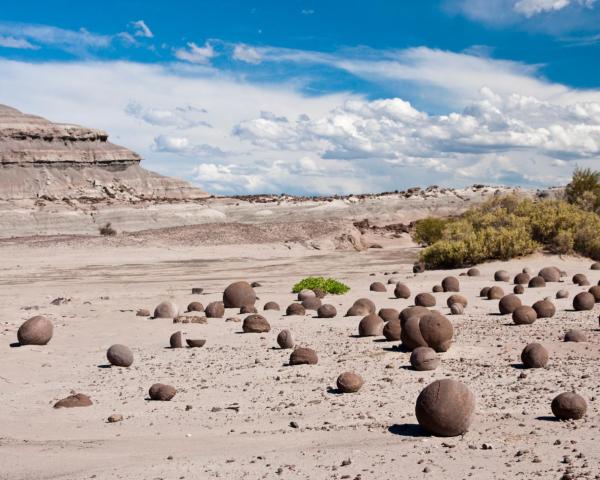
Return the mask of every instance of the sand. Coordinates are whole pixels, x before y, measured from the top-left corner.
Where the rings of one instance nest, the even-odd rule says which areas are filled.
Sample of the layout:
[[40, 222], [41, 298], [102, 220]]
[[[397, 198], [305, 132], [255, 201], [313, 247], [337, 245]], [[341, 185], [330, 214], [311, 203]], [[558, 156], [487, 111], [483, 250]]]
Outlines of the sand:
[[[0, 479], [253, 479], [260, 478], [345, 479], [440, 478], [449, 479], [560, 478], [568, 468], [574, 478], [599, 478], [600, 453], [598, 424], [599, 360], [598, 306], [591, 312], [571, 312], [572, 296], [586, 288], [571, 284], [571, 275], [583, 271], [594, 285], [600, 280], [600, 271], [591, 271], [589, 259], [538, 256], [506, 262], [480, 265], [481, 277], [461, 277], [461, 290], [470, 301], [464, 315], [449, 317], [455, 328], [455, 342], [435, 372], [410, 371], [408, 353], [398, 349], [399, 342], [355, 337], [360, 317], [341, 317], [357, 297], [370, 297], [380, 307], [404, 308], [413, 301], [393, 299], [393, 285], [384, 293], [368, 292], [371, 281], [388, 282], [386, 272], [408, 284], [414, 293], [428, 291], [446, 275], [464, 271], [433, 271], [413, 276], [411, 266], [419, 250], [406, 238], [367, 251], [320, 251], [301, 242], [194, 246], [193, 238], [183, 242], [105, 239], [38, 239], [0, 243], [0, 311], [3, 323], [0, 339]], [[153, 309], [161, 300], [173, 300], [183, 308], [194, 299], [205, 304], [219, 299], [226, 284], [237, 280], [260, 281], [258, 311], [268, 300], [280, 303], [283, 312], [261, 312], [272, 325], [269, 334], [241, 334], [241, 323], [209, 318], [207, 324], [173, 324], [170, 320], [136, 317], [137, 308]], [[527, 265], [536, 270], [546, 265], [556, 265], [569, 274], [563, 283], [527, 290], [522, 300], [528, 305], [563, 288], [570, 292], [570, 299], [556, 300], [557, 316], [524, 326], [512, 326], [509, 316], [496, 315], [498, 303], [476, 297], [481, 287], [499, 284], [508, 294], [513, 285], [493, 281], [493, 272], [502, 267], [514, 275]], [[429, 436], [418, 427], [413, 407], [419, 391], [434, 380], [447, 377], [460, 379], [477, 395], [476, 420], [464, 437], [440, 438]], [[283, 317], [285, 307], [295, 299], [289, 290], [295, 281], [312, 273], [334, 276], [353, 288], [347, 295], [325, 297], [339, 310], [337, 318]], [[47, 346], [11, 347], [21, 322], [40, 313], [54, 321], [55, 335]], [[558, 422], [551, 417], [550, 402], [555, 395], [574, 388], [588, 400], [587, 418], [573, 423]], [[297, 343], [317, 350], [319, 365], [287, 367], [290, 351], [277, 348], [276, 335], [285, 327], [291, 330]], [[519, 357], [522, 349], [530, 341], [541, 341], [551, 353], [548, 369], [521, 370]], [[106, 368], [105, 350], [116, 342], [131, 347], [136, 359], [131, 368]], [[353, 370], [366, 380], [357, 394], [338, 395], [334, 389], [338, 374]], [[95, 404], [87, 408], [54, 410], [52, 404], [74, 392], [88, 394]], [[172, 384], [179, 391], [171, 402], [148, 402], [148, 387], [157, 382]], [[170, 334], [181, 329], [185, 338], [205, 338], [204, 348], [168, 350]], [[568, 328], [582, 328], [588, 335], [588, 343], [564, 343], [561, 336]], [[439, 309], [447, 315], [446, 294], [435, 294]], [[110, 414], [124, 415], [122, 422], [107, 423]], [[59, 305], [50, 304], [57, 296], [71, 299]], [[205, 288], [202, 295], [191, 295], [192, 286]]]

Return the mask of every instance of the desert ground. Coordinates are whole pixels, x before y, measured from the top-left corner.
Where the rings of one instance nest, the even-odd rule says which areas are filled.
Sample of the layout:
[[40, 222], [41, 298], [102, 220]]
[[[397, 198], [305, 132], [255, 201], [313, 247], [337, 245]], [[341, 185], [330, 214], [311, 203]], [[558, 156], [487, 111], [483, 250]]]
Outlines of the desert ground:
[[[541, 255], [480, 265], [481, 277], [459, 276], [462, 292], [470, 302], [463, 315], [449, 315], [445, 293], [435, 293], [438, 309], [448, 316], [454, 327], [454, 342], [435, 371], [417, 372], [410, 368], [408, 352], [381, 337], [357, 338], [359, 317], [343, 316], [355, 299], [368, 296], [377, 306], [401, 309], [414, 302], [394, 298], [392, 284], [385, 293], [369, 292], [370, 282], [394, 279], [406, 283], [413, 293], [428, 292], [447, 275], [457, 276], [465, 270], [411, 272], [418, 250], [407, 235], [379, 241], [384, 248], [321, 250], [302, 241], [244, 243], [243, 231], [232, 243], [193, 241], [207, 236], [205, 227], [202, 235], [195, 229], [112, 237], [87, 236], [14, 238], [0, 241], [0, 313], [4, 322], [0, 338], [0, 478], [7, 479], [269, 479], [410, 479], [600, 478], [599, 386], [599, 306], [588, 312], [572, 311], [572, 296], [587, 289], [570, 282], [574, 273], [586, 273], [592, 285], [600, 281], [600, 271], [590, 271], [590, 259]], [[209, 319], [206, 324], [175, 324], [170, 320], [135, 316], [140, 307], [151, 311], [163, 300], [174, 300], [183, 311], [189, 302], [221, 300], [224, 287], [235, 280], [259, 281], [257, 308], [271, 323], [270, 333], [243, 335], [240, 322], [224, 320], [231, 317], [244, 318], [237, 310], [228, 309], [224, 319]], [[568, 273], [563, 282], [526, 290], [521, 299], [527, 305], [565, 288], [570, 298], [555, 300], [557, 315], [530, 325], [513, 326], [510, 315], [498, 315], [498, 302], [478, 297], [481, 287], [499, 285], [509, 294], [513, 284], [493, 281], [493, 273], [502, 267], [514, 276], [525, 266], [537, 270], [551, 264]], [[445, 438], [430, 436], [417, 425], [414, 403], [420, 391], [433, 380], [453, 377], [469, 386], [477, 399], [474, 423], [464, 436]], [[334, 319], [317, 319], [312, 311], [305, 316], [285, 316], [285, 307], [295, 300], [291, 285], [310, 274], [337, 278], [352, 287], [348, 294], [324, 298], [338, 309]], [[19, 325], [33, 315], [47, 315], [55, 324], [54, 336], [47, 346], [14, 346]], [[588, 400], [588, 413], [582, 420], [565, 422], [554, 419], [549, 404], [557, 394], [574, 389]], [[297, 345], [313, 347], [320, 357], [317, 365], [287, 366], [290, 350], [279, 349], [275, 337], [283, 328], [291, 329]], [[550, 352], [550, 362], [545, 369], [521, 369], [520, 354], [526, 343], [540, 341]], [[131, 368], [107, 367], [106, 349], [117, 342], [130, 346], [136, 358]], [[334, 387], [338, 374], [351, 370], [364, 377], [365, 385], [355, 394], [338, 394]], [[178, 392], [170, 402], [148, 401], [148, 388], [157, 381], [175, 386]], [[54, 409], [52, 404], [72, 393], [88, 394], [94, 403], [86, 408]], [[203, 348], [168, 349], [170, 335], [179, 329], [186, 337], [207, 339]], [[582, 328], [589, 338], [586, 343], [565, 343], [562, 335], [570, 328]], [[262, 312], [265, 302], [277, 301], [283, 310]], [[122, 422], [108, 423], [111, 414], [123, 415]], [[191, 294], [194, 287], [204, 288], [203, 294]]]

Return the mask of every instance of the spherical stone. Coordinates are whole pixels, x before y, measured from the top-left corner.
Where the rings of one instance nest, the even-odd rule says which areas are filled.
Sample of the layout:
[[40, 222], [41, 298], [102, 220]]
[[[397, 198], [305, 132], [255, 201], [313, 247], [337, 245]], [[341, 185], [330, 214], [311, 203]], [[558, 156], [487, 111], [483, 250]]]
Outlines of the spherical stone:
[[401, 323], [399, 319], [393, 319], [386, 322], [383, 328], [383, 334], [387, 341], [396, 341], [401, 340]]
[[284, 329], [278, 334], [277, 338], [277, 342], [281, 349], [290, 349], [294, 347], [294, 342], [292, 334], [289, 329]]
[[534, 270], [530, 267], [525, 267], [522, 269], [522, 273], [526, 273], [527, 274], [531, 277], [535, 275], [534, 272]]
[[312, 349], [304, 347], [297, 348], [291, 353], [289, 363], [291, 365], [302, 365], [304, 364], [313, 365], [318, 363], [318, 357], [316, 352]]
[[449, 297], [448, 296], [447, 303], [446, 301], [448, 307], [452, 307], [450, 306], [455, 303], [462, 304], [465, 308], [468, 304], [467, 298], [462, 295], [456, 294], [454, 294]]
[[149, 392], [149, 396], [151, 400], [160, 401], [170, 401], [174, 397], [176, 393], [176, 389], [172, 386], [164, 384], [159, 383], [155, 383], [150, 387]]
[[54, 404], [54, 408], [69, 408], [84, 407], [91, 406], [93, 403], [90, 398], [90, 397], [84, 394], [78, 393], [79, 394], [74, 394], [60, 400]]
[[600, 270], [600, 262], [596, 262], [592, 264], [590, 268], [592, 270]]
[[370, 291], [377, 292], [386, 292], [387, 290], [384, 284], [380, 282], [375, 282], [370, 285]]
[[537, 318], [537, 313], [531, 306], [521, 305], [515, 309], [512, 313], [512, 317], [513, 321], [516, 325], [521, 325], [530, 324], [534, 323]]
[[243, 281], [239, 281], [231, 284], [226, 288], [223, 294], [223, 303], [226, 308], [240, 308], [243, 306], [248, 305], [253, 306], [256, 301], [256, 294], [250, 283]]
[[240, 314], [246, 314], [257, 313], [257, 310], [255, 306], [249, 305], [245, 305], [240, 308]]
[[177, 317], [179, 313], [179, 308], [174, 302], [170, 301], [163, 301], [155, 308], [154, 313], [154, 318], [169, 318], [171, 319]]
[[376, 314], [369, 314], [362, 319], [359, 323], [358, 329], [360, 337], [373, 336], [379, 336], [383, 334], [384, 320]]
[[443, 291], [443, 287], [440, 285], [434, 285], [432, 288], [432, 292], [435, 293], [442, 293]]
[[170, 336], [170, 340], [169, 340], [171, 349], [172, 348], [183, 348], [182, 333], [181, 331], [177, 331]]
[[450, 321], [443, 315], [433, 312], [428, 315], [423, 316], [419, 323], [419, 327], [422, 337], [426, 344], [437, 352], [446, 352], [450, 347], [453, 336], [453, 327]]
[[525, 368], [544, 368], [547, 364], [549, 357], [548, 351], [539, 343], [529, 343], [523, 350], [521, 354], [521, 359], [523, 364]]
[[499, 302], [499, 310], [502, 315], [511, 314], [520, 306], [523, 305], [521, 301], [516, 295], [512, 294], [508, 294], [502, 298]]
[[327, 294], [327, 293], [325, 290], [317, 288], [316, 288], [312, 290], [314, 292], [316, 297], [320, 299], [324, 299]]
[[416, 315], [411, 317], [410, 317], [404, 321], [401, 320], [401, 338], [403, 346], [408, 350], [411, 351], [420, 346], [428, 346], [421, 333], [420, 324], [421, 317]]
[[292, 303], [287, 307], [286, 311], [286, 315], [289, 316], [293, 316], [295, 315], [302, 316], [306, 314], [305, 308], [300, 304], [296, 303]]
[[436, 300], [434, 296], [428, 293], [420, 293], [418, 294], [417, 294], [414, 301], [416, 307], [417, 306], [428, 307], [432, 307], [436, 305]]
[[302, 306], [306, 309], [304, 310], [310, 310], [317, 311], [318, 309], [322, 304], [321, 300], [315, 296], [315, 297], [311, 298], [307, 298], [301, 302]]
[[343, 393], [353, 393], [357, 392], [361, 388], [364, 383], [363, 378], [359, 375], [355, 373], [351, 372], [344, 372], [337, 378], [336, 383], [339, 391]]
[[519, 285], [527, 285], [529, 282], [531, 278], [527, 273], [518, 273], [514, 278], [514, 284]]
[[575, 284], [581, 286], [589, 286], [590, 284], [589, 280], [587, 278], [584, 274], [578, 273], [573, 276], [572, 281]]
[[126, 345], [117, 344], [110, 346], [106, 353], [107, 358], [110, 364], [114, 366], [123, 367], [127, 367], [131, 366], [134, 360], [134, 356], [133, 353]]
[[542, 288], [546, 286], [546, 282], [543, 277], [539, 276], [536, 276], [531, 278], [528, 284], [529, 289], [530, 288]]
[[224, 303], [219, 301], [215, 301], [210, 303], [206, 306], [205, 313], [208, 318], [222, 318], [225, 313], [224, 307]]
[[483, 287], [480, 292], [479, 296], [482, 297], [487, 298], [489, 293], [490, 287]]
[[595, 302], [595, 298], [591, 293], [587, 292], [581, 292], [574, 297], [573, 304], [573, 308], [577, 311], [583, 311], [592, 310], [594, 306]]
[[561, 272], [557, 267], [550, 266], [552, 267], [547, 267], [543, 268], [539, 271], [538, 276], [542, 277], [546, 282], [560, 282]]
[[500, 299], [504, 296], [504, 292], [502, 288], [498, 286], [493, 286], [491, 287], [490, 287], [487, 293], [487, 296], [488, 300], [493, 300]]
[[569, 292], [566, 290], [562, 289], [558, 291], [557, 290], [556, 297], [558, 299], [562, 299], [570, 297], [569, 296]]
[[242, 329], [244, 333], [264, 333], [270, 331], [270, 325], [266, 318], [261, 315], [257, 314], [252, 314], [245, 318], [242, 325]]
[[524, 293], [525, 289], [523, 285], [519, 284], [517, 285], [515, 285], [513, 289], [513, 293], [519, 295]]
[[411, 295], [411, 292], [408, 286], [402, 283], [397, 283], [394, 290], [394, 294], [396, 298], [408, 299]]
[[467, 275], [472, 277], [475, 276], [480, 276], [480, 270], [477, 268], [474, 267], [469, 269], [468, 268]]
[[532, 307], [536, 312], [538, 318], [550, 318], [554, 316], [556, 312], [556, 307], [551, 301], [547, 300], [541, 300], [534, 303]]
[[317, 313], [318, 318], [333, 318], [337, 315], [337, 311], [335, 307], [333, 305], [329, 304], [323, 304], [318, 308]]
[[510, 278], [510, 273], [505, 270], [499, 270], [494, 273], [494, 280], [497, 281], [505, 282], [509, 282]]
[[278, 303], [271, 301], [265, 304], [263, 308], [264, 311], [272, 310], [275, 311], [280, 311], [280, 307]]
[[464, 313], [464, 309], [465, 309], [464, 305], [460, 303], [452, 303], [454, 304], [450, 305], [450, 310], [452, 315], [461, 315]]
[[412, 307], [408, 307], [403, 309], [400, 313], [400, 318], [401, 322], [405, 321], [409, 318], [415, 316], [421, 317], [432, 312], [427, 307], [419, 306], [414, 306]]
[[194, 311], [198, 312], [202, 312], [204, 311], [204, 307], [202, 303], [195, 301], [189, 304], [187, 308], [187, 312], [194, 312]]
[[298, 294], [298, 301], [302, 302], [304, 300], [310, 298], [315, 298], [316, 296], [315, 292], [313, 290], [307, 289], [302, 289]]
[[450, 276], [448, 276], [443, 279], [441, 284], [444, 291], [445, 292], [459, 292], [460, 290], [460, 285], [459, 281], [456, 277]]
[[391, 308], [383, 308], [379, 310], [378, 315], [385, 321], [383, 322], [388, 322], [391, 320], [395, 319], [399, 319], [399, 311], [395, 309]]
[[587, 291], [594, 297], [595, 303], [599, 303], [600, 301], [600, 286], [598, 285], [597, 285], [590, 287], [591, 288]]
[[206, 339], [191, 339], [187, 338], [186, 341], [188, 347], [193, 348], [199, 348], [204, 346], [206, 342]]
[[440, 360], [437, 355], [434, 349], [427, 347], [418, 347], [412, 351], [410, 358], [410, 362], [413, 369], [419, 371], [427, 371], [434, 370], [440, 365]]
[[51, 339], [53, 335], [53, 324], [49, 319], [43, 316], [34, 316], [23, 323], [19, 328], [17, 332], [17, 338], [20, 345], [46, 345]]
[[420, 426], [434, 435], [447, 437], [461, 435], [467, 432], [472, 421], [475, 405], [475, 397], [467, 386], [460, 382], [450, 379], [442, 379], [434, 382], [423, 389], [417, 398], [415, 412]]
[[347, 312], [346, 316], [362, 316], [370, 314], [375, 313], [376, 307], [374, 303], [370, 299], [364, 298], [360, 298], [354, 302], [353, 306]]
[[565, 333], [564, 340], [566, 342], [587, 342], [587, 335], [582, 330], [576, 329], [570, 329]]
[[559, 419], [564, 420], [574, 420], [581, 419], [585, 414], [587, 410], [587, 404], [585, 399], [580, 395], [574, 392], [564, 392], [555, 397], [552, 401], [551, 406], [552, 413]]

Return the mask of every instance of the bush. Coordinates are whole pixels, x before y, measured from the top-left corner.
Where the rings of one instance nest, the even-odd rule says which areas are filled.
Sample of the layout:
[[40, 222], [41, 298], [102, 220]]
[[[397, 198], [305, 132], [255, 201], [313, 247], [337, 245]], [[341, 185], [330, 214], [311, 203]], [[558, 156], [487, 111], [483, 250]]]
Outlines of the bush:
[[442, 237], [421, 252], [421, 259], [428, 268], [455, 268], [472, 265], [489, 260], [504, 260], [529, 254], [542, 248], [561, 254], [576, 253], [600, 260], [600, 216], [561, 200], [532, 200], [511, 195], [491, 199], [478, 207], [472, 208], [456, 219], [447, 220]]
[[294, 285], [292, 292], [297, 293], [305, 289], [313, 290], [316, 289], [320, 289], [331, 294], [343, 294], [349, 291], [350, 287], [332, 278], [316, 277], [307, 277]]
[[103, 226], [99, 228], [99, 233], [104, 236], [113, 236], [117, 234], [117, 232], [113, 227], [112, 229], [111, 222], [107, 223]]
[[428, 246], [442, 239], [445, 226], [447, 221], [444, 219], [433, 217], [429, 217], [424, 219], [423, 219], [416, 222], [414, 230], [412, 234], [413, 240], [421, 245]]
[[597, 211], [600, 207], [600, 172], [592, 170], [588, 168], [584, 169], [577, 167], [574, 172], [571, 181], [567, 186], [565, 190], [565, 195], [568, 202], [579, 206], [584, 209], [590, 211]]

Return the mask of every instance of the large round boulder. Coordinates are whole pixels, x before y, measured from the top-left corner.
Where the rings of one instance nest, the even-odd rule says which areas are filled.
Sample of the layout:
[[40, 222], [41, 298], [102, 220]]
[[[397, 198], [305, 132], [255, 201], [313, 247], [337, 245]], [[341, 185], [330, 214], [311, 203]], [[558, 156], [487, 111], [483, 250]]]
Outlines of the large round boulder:
[[304, 364], [313, 365], [318, 363], [318, 357], [316, 352], [312, 349], [304, 347], [297, 348], [291, 353], [289, 363], [291, 365], [302, 365]]
[[587, 335], [582, 330], [576, 329], [570, 329], [565, 333], [564, 340], [566, 342], [587, 342]]
[[538, 276], [542, 277], [546, 282], [559, 282], [561, 275], [561, 271], [556, 267], [551, 266], [543, 268], [539, 271]]
[[487, 296], [488, 300], [495, 300], [500, 299], [504, 296], [504, 292], [502, 288], [498, 286], [493, 286], [489, 288], [487, 292]]
[[398, 298], [406, 299], [410, 298], [411, 294], [411, 292], [408, 286], [402, 283], [398, 282], [395, 287], [394, 292], [395, 297]]
[[544, 368], [547, 364], [549, 357], [548, 351], [539, 343], [529, 343], [523, 350], [521, 354], [521, 359], [523, 364], [525, 368]]
[[413, 369], [419, 371], [427, 371], [434, 370], [440, 365], [440, 360], [435, 351], [435, 350], [429, 347], [418, 347], [412, 351], [410, 358], [410, 362]]
[[537, 318], [536, 312], [531, 306], [522, 305], [513, 310], [512, 316], [513, 322], [517, 325], [523, 325], [530, 324], [534, 323]]
[[564, 392], [555, 397], [552, 401], [551, 406], [551, 410], [556, 417], [561, 420], [574, 420], [581, 419], [585, 414], [587, 410], [587, 404], [584, 398], [580, 395], [574, 392]]
[[240, 308], [244, 306], [253, 306], [256, 301], [256, 294], [250, 283], [243, 281], [239, 281], [229, 285], [225, 290], [223, 294], [223, 303], [226, 308]]
[[431, 312], [428, 308], [421, 306], [413, 306], [411, 307], [407, 307], [402, 310], [399, 317], [402, 322], [406, 321], [409, 318], [413, 316], [418, 316], [420, 317]]
[[51, 321], [44, 316], [34, 316], [23, 323], [19, 328], [17, 332], [17, 338], [20, 345], [46, 345], [51, 339], [53, 335], [53, 325]]
[[268, 310], [275, 311], [280, 311], [280, 307], [279, 304], [273, 301], [270, 301], [266, 303], [263, 308], [264, 311], [270, 311]]
[[468, 301], [467, 298], [462, 295], [456, 294], [449, 296], [446, 303], [449, 308], [454, 304], [459, 303], [457, 304], [462, 304], [464, 308], [468, 305]]
[[420, 293], [415, 296], [415, 301], [414, 299], [415, 306], [430, 307], [432, 307], [436, 305], [436, 300], [434, 296], [429, 293]]
[[383, 308], [379, 310], [378, 314], [384, 321], [385, 322], [389, 322], [390, 320], [399, 319], [399, 311], [393, 308]]
[[302, 306], [307, 310], [317, 311], [318, 309], [322, 304], [321, 300], [315, 296], [315, 297], [306, 299], [301, 302]]
[[371, 292], [386, 292], [387, 290], [384, 284], [380, 282], [375, 282], [371, 284], [369, 288]]
[[588, 279], [585, 274], [579, 273], [574, 275], [572, 279], [573, 283], [579, 286], [588, 286], [591, 284], [590, 283]]
[[168, 318], [172, 319], [178, 316], [179, 312], [179, 308], [174, 302], [170, 301], [163, 301], [155, 308], [154, 313], [154, 318]]
[[594, 285], [587, 291], [594, 297], [595, 303], [599, 303], [600, 301], [600, 285]]
[[372, 336], [381, 336], [383, 333], [384, 321], [378, 315], [373, 313], [366, 316], [360, 321], [358, 326], [359, 336], [363, 337]]
[[169, 401], [176, 395], [176, 390], [173, 386], [165, 384], [159, 383], [155, 383], [150, 387], [149, 392], [149, 396], [151, 400], [160, 401]]
[[542, 288], [546, 286], [546, 282], [544, 278], [540, 276], [536, 276], [531, 278], [528, 284], [529, 289], [530, 288]]
[[354, 393], [360, 390], [364, 382], [363, 378], [359, 375], [355, 373], [351, 372], [344, 372], [337, 378], [336, 383], [339, 391], [343, 393]]
[[514, 284], [517, 285], [526, 285], [530, 282], [530, 277], [527, 273], [521, 272], [514, 277]]
[[252, 314], [245, 318], [242, 325], [242, 329], [244, 333], [262, 333], [269, 332], [271, 327], [269, 323], [266, 318], [261, 315], [257, 314]]
[[121, 367], [128, 367], [132, 365], [134, 360], [134, 356], [133, 353], [127, 346], [119, 344], [115, 344], [107, 349], [106, 355], [108, 360], [111, 365]]
[[441, 379], [434, 382], [423, 389], [417, 398], [415, 410], [416, 416], [420, 426], [432, 434], [445, 437], [462, 435], [467, 432], [472, 421], [475, 408], [475, 397], [466, 385], [453, 379]]
[[451, 344], [453, 336], [453, 327], [450, 321], [442, 314], [432, 312], [429, 314], [422, 317], [419, 323], [419, 327], [421, 335], [427, 346], [431, 347], [437, 352], [444, 352], [448, 350]]
[[317, 313], [318, 318], [333, 318], [337, 315], [337, 311], [335, 307], [333, 305], [329, 304], [323, 304], [318, 308]]
[[283, 329], [278, 335], [276, 340], [281, 349], [290, 349], [294, 347], [294, 342], [292, 334], [289, 329]]
[[485, 298], [487, 298], [490, 288], [491, 287], [483, 287], [480, 291], [479, 296]]
[[182, 333], [181, 331], [177, 331], [171, 335], [169, 341], [171, 349], [172, 348], [182, 348], [183, 346]]
[[448, 276], [443, 279], [441, 284], [444, 291], [445, 292], [459, 292], [460, 290], [460, 285], [459, 281], [456, 277], [450, 276]]
[[347, 313], [346, 316], [362, 316], [371, 314], [376, 312], [376, 307], [374, 303], [369, 299], [365, 298], [357, 299]]
[[306, 313], [304, 306], [300, 304], [296, 303], [292, 303], [287, 307], [286, 311], [286, 315], [289, 316], [293, 316], [297, 315], [300, 316], [304, 316]]
[[556, 312], [556, 308], [554, 304], [549, 300], [539, 300], [532, 305], [532, 307], [536, 312], [538, 318], [549, 318], [553, 317]]
[[500, 282], [509, 282], [510, 280], [510, 273], [505, 270], [499, 270], [494, 273], [494, 280]]
[[205, 309], [205, 315], [209, 318], [222, 318], [225, 312], [224, 307], [224, 303], [219, 301], [215, 301], [208, 304]]
[[573, 300], [573, 308], [577, 311], [585, 311], [594, 309], [595, 300], [594, 296], [588, 292], [581, 292], [575, 296]]
[[401, 323], [400, 319], [396, 318], [386, 322], [383, 328], [383, 334], [387, 341], [396, 341], [401, 340]]
[[514, 294], [508, 294], [500, 299], [499, 304], [499, 310], [502, 315], [512, 314], [518, 307], [522, 305], [521, 300]]

